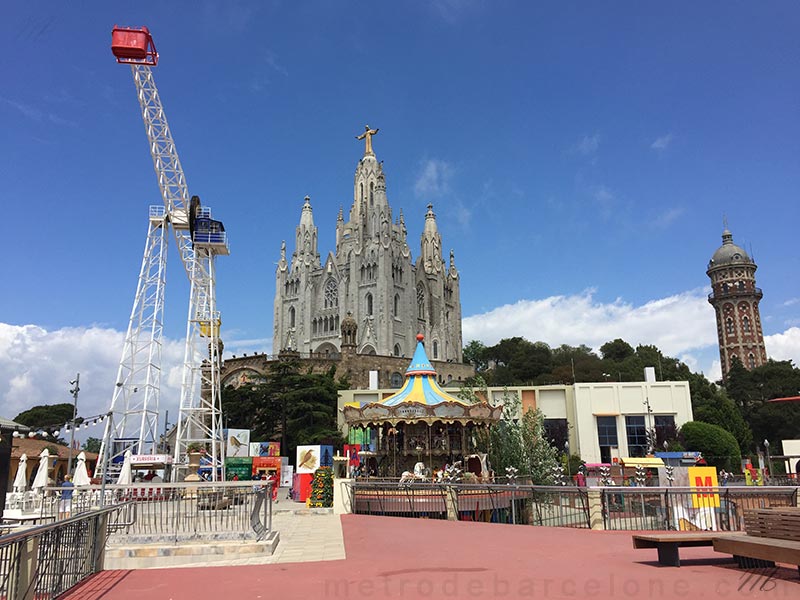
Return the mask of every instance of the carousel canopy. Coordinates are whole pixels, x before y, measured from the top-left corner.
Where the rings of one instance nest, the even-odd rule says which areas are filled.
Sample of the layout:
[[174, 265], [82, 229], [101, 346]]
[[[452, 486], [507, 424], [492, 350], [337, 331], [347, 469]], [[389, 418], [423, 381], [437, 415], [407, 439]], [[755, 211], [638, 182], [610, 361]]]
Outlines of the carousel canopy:
[[413, 357], [405, 375], [405, 383], [399, 391], [379, 401], [362, 406], [357, 403], [347, 403], [344, 408], [344, 416], [348, 425], [365, 425], [370, 424], [423, 421], [432, 422], [438, 420], [449, 422], [462, 421], [491, 422], [499, 420], [502, 413], [502, 406], [493, 407], [484, 402], [470, 403], [445, 392], [438, 384], [436, 372], [427, 356], [423, 342], [424, 336], [419, 333], [417, 346]]

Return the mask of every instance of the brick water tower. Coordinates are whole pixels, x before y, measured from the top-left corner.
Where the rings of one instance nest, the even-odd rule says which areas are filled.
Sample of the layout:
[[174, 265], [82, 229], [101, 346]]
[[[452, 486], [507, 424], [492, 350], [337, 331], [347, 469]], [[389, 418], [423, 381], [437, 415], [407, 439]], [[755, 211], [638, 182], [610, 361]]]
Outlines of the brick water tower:
[[758, 305], [763, 295], [761, 289], [756, 286], [755, 273], [757, 266], [744, 249], [733, 243], [732, 235], [726, 226], [722, 236], [723, 244], [715, 252], [708, 265], [707, 274], [711, 281], [712, 291], [707, 300], [715, 308], [720, 353], [722, 378], [726, 379], [733, 359], [737, 358], [747, 369], [753, 369], [766, 363], [767, 359]]

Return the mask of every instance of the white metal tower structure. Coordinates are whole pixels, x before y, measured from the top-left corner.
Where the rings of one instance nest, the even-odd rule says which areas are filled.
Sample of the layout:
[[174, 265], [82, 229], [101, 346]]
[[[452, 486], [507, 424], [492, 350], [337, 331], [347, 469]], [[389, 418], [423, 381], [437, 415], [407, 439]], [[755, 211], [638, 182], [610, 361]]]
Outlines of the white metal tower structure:
[[[171, 224], [182, 262], [191, 283], [177, 435], [174, 450], [173, 480], [179, 480], [188, 448], [195, 443], [201, 446], [208, 452], [213, 480], [223, 476], [224, 448], [222, 440], [219, 369], [222, 346], [219, 336], [220, 319], [215, 300], [215, 256], [228, 254], [227, 238], [221, 222], [212, 220], [210, 208], [200, 206], [197, 196], [190, 199], [185, 178], [150, 66], [157, 65], [158, 55], [148, 28], [132, 29], [115, 27], [112, 34], [112, 50], [119, 63], [130, 63], [164, 206], [161, 210], [161, 234]], [[149, 243], [154, 227], [151, 209], [151, 224], [138, 288], [111, 406], [113, 417], [106, 426], [101, 457], [105, 456], [106, 445], [110, 461], [128, 449], [146, 451], [149, 443], [154, 451], [157, 427], [164, 278], [166, 263], [166, 242], [160, 245]], [[144, 388], [154, 390], [137, 402], [139, 373], [146, 373]], [[151, 277], [150, 265], [159, 264], [160, 277]], [[145, 355], [151, 367], [141, 367]]]

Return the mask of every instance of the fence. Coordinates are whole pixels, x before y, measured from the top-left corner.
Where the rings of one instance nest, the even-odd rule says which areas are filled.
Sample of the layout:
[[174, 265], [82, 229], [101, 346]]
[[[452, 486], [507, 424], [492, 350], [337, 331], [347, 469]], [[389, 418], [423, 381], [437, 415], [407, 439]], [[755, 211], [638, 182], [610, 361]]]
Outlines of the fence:
[[738, 531], [744, 529], [744, 510], [777, 506], [797, 506], [798, 487], [744, 487], [734, 486], [713, 488], [663, 487], [658, 488], [636, 487], [632, 488], [614, 487], [601, 488], [602, 510], [605, 529], [612, 530], [719, 530]]
[[354, 513], [389, 516], [537, 525], [589, 528], [589, 508], [586, 488], [569, 487], [517, 485], [415, 483], [400, 484], [396, 481], [367, 482], [357, 481], [350, 486], [351, 500], [350, 504]]
[[19, 599], [47, 599], [56, 597], [77, 584], [87, 577], [101, 570], [108, 526], [115, 516], [127, 508], [127, 502], [85, 513], [78, 516], [4, 536], [0, 540], [0, 598]]
[[[80, 514], [94, 510], [101, 506], [124, 505], [119, 524], [111, 532], [110, 542], [140, 543], [159, 541], [174, 542], [200, 539], [209, 540], [263, 539], [272, 531], [272, 504], [270, 482], [252, 482], [146, 483], [125, 485], [88, 486], [74, 489], [71, 510], [73, 514]], [[45, 497], [57, 498], [62, 488], [45, 488]], [[59, 503], [45, 500], [39, 504], [54, 511]], [[66, 515], [53, 512], [52, 517], [58, 519]]]

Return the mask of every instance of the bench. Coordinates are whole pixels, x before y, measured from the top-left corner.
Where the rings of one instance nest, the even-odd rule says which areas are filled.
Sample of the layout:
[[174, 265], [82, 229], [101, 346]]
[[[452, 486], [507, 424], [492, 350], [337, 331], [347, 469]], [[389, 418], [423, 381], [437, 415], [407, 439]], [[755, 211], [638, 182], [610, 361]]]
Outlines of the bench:
[[714, 540], [713, 545], [716, 552], [732, 554], [741, 568], [755, 568], [774, 567], [776, 562], [797, 565], [800, 572], [800, 507], [781, 507], [749, 510], [744, 513], [746, 535], [734, 535]]
[[728, 532], [701, 531], [682, 533], [650, 533], [633, 535], [632, 540], [634, 549], [656, 548], [658, 555], [658, 563], [663, 566], [680, 567], [679, 548], [684, 547], [713, 546], [715, 539], [732, 535]]

